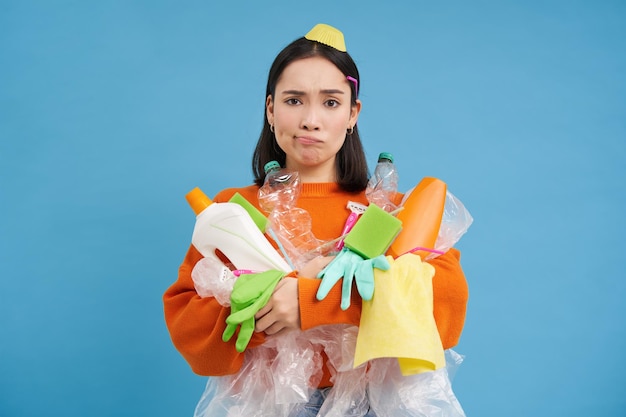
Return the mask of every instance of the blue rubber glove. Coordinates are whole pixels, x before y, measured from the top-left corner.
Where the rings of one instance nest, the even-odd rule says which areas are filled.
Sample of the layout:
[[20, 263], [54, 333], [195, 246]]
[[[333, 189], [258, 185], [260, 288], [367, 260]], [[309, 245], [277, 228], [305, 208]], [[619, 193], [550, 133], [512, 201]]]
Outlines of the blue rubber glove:
[[316, 296], [318, 300], [324, 299], [335, 284], [343, 277], [342, 288], [341, 310], [345, 310], [350, 306], [352, 283], [356, 280], [357, 290], [363, 299], [368, 300], [372, 298], [374, 290], [374, 275], [373, 268], [384, 270], [389, 269], [390, 265], [383, 254], [371, 259], [364, 259], [359, 255], [344, 247], [341, 251], [317, 276], [323, 279]]
[[390, 266], [389, 262], [384, 255], [380, 255], [370, 259], [364, 259], [359, 265], [356, 271], [355, 278], [358, 291], [362, 299], [367, 301], [372, 299], [374, 292], [374, 268], [384, 271], [388, 270]]
[[243, 352], [247, 346], [253, 334], [255, 326], [255, 314], [266, 305], [280, 279], [282, 279], [285, 273], [277, 270], [271, 270], [260, 273], [250, 274], [243, 274], [236, 280], [231, 295], [231, 313], [226, 319], [227, 326], [223, 333], [222, 338], [225, 342], [230, 340], [234, 334], [238, 326], [240, 326], [239, 332], [235, 346], [238, 352]]

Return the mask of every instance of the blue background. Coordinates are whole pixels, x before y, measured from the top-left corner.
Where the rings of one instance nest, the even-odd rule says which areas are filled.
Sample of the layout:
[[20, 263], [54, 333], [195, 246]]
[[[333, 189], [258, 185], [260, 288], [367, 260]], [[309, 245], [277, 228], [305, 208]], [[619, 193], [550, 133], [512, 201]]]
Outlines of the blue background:
[[467, 357], [454, 380], [455, 391], [468, 416], [623, 416], [626, 412], [623, 353], [626, 346], [624, 256], [626, 137], [626, 3], [622, 1], [412, 1], [384, 2], [342, 1], [292, 2], [40, 1], [0, 1], [0, 416], [191, 416], [206, 379], [194, 375], [172, 346], [163, 319], [161, 295], [175, 278], [190, 239], [195, 219], [183, 196], [196, 185], [212, 195], [224, 187], [251, 183], [250, 156], [262, 123], [266, 74], [277, 51], [321, 21], [340, 27], [361, 72], [363, 109], [359, 123], [370, 164], [382, 150], [395, 154], [404, 191], [425, 176], [441, 177], [474, 215], [475, 223], [459, 244], [471, 292], [466, 327], [457, 351]]

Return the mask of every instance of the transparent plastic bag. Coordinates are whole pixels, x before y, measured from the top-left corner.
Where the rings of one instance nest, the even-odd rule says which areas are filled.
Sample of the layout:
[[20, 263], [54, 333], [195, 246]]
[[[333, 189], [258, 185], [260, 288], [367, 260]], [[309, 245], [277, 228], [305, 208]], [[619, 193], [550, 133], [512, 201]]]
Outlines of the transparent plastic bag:
[[270, 349], [255, 349], [246, 350], [246, 359], [239, 372], [235, 375], [209, 378], [204, 392], [196, 408], [194, 417], [263, 417], [288, 415], [289, 410], [295, 408], [299, 404], [277, 404], [273, 392], [273, 378], [271, 366], [272, 358]]
[[304, 407], [313, 393], [322, 377], [322, 345], [311, 341], [326, 339], [318, 329], [307, 332], [294, 331], [276, 336], [268, 337], [263, 345], [246, 350], [244, 363], [236, 375], [209, 378], [204, 392], [196, 408], [195, 417], [219, 417], [223, 416], [234, 417], [288, 417]]
[[462, 361], [462, 357], [452, 350], [446, 350], [446, 367], [434, 371], [408, 376], [402, 376], [397, 362], [394, 358], [377, 359], [371, 362], [370, 370], [368, 376], [370, 405], [378, 417], [465, 417], [465, 414], [458, 400], [452, 390], [450, 375], [454, 374]]
[[[437, 237], [431, 254], [424, 259], [431, 259], [436, 257], [441, 254], [446, 252], [456, 244], [467, 231], [473, 222], [473, 218], [461, 201], [448, 190], [447, 190], [441, 222]], [[414, 189], [414, 187], [405, 193], [400, 205], [401, 207], [408, 197]]]
[[201, 297], [215, 297], [222, 306], [230, 306], [230, 298], [236, 278], [232, 271], [222, 263], [212, 258], [202, 258], [194, 267], [191, 274], [194, 285], [197, 292]]
[[353, 356], [358, 330], [356, 326], [340, 325], [319, 326], [304, 332], [295, 331], [274, 337], [269, 337], [264, 345], [246, 351], [244, 363], [236, 375], [209, 378], [204, 392], [195, 410], [195, 417], [290, 417], [305, 409], [321, 378], [322, 366], [321, 351], [326, 354], [333, 385], [317, 415], [321, 417], [362, 417], [371, 408], [380, 417], [466, 417], [451, 388], [451, 379], [463, 358], [451, 349], [446, 351], [446, 367], [433, 371], [406, 377], [401, 374], [397, 358], [376, 359], [353, 369]]
[[276, 346], [276, 355], [271, 366], [273, 378], [275, 400], [277, 404], [306, 403], [322, 377], [321, 369], [322, 365], [321, 348], [316, 348], [308, 342], [301, 332], [292, 331], [284, 335], [273, 337], [266, 343], [266, 347]]
[[435, 250], [445, 252], [456, 244], [467, 231], [473, 222], [473, 218], [461, 201], [447, 190], [441, 224], [435, 244]]

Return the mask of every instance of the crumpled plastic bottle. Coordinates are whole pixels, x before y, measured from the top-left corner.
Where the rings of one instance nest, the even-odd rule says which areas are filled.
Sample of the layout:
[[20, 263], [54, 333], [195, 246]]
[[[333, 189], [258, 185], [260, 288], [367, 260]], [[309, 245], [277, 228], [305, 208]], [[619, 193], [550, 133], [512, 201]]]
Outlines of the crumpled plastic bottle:
[[398, 187], [398, 174], [392, 153], [383, 152], [379, 154], [378, 161], [373, 174], [370, 178], [366, 190], [366, 196], [369, 202], [375, 204], [384, 210], [390, 212], [397, 209], [397, 205], [393, 203]]
[[369, 202], [375, 204], [386, 211], [391, 212], [398, 207], [393, 203], [398, 187], [398, 173], [394, 161], [393, 154], [386, 152], [379, 153], [378, 161], [373, 174], [370, 178], [366, 190], [366, 196]]
[[271, 213], [274, 209], [283, 210], [287, 208], [295, 206], [301, 190], [301, 184], [298, 172], [282, 169], [280, 165], [277, 161], [271, 161], [264, 165], [264, 170], [266, 175], [264, 183], [258, 191], [259, 205], [266, 213]]
[[310, 214], [305, 210], [295, 206], [301, 190], [301, 184], [298, 172], [283, 169], [277, 161], [270, 161], [264, 167], [266, 174], [264, 183], [259, 189], [258, 194], [259, 204], [262, 210], [268, 213], [268, 222], [266, 232], [275, 240], [288, 263], [295, 270], [301, 269], [306, 263], [318, 256], [322, 255], [323, 243], [316, 238], [312, 232], [312, 220]]

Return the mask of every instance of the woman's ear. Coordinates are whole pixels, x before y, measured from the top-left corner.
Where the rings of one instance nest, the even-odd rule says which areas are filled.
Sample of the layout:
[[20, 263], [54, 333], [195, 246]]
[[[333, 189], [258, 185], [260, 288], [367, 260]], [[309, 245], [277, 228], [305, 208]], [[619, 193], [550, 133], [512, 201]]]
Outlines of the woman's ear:
[[273, 120], [274, 116], [273, 115], [274, 108], [273, 107], [273, 99], [271, 95], [268, 95], [266, 99], [266, 116], [268, 121], [270, 125], [273, 125], [274, 121]]
[[349, 125], [350, 127], [354, 127], [356, 125], [362, 106], [362, 105], [361, 101], [357, 99], [354, 105], [351, 106], [351, 110], [350, 114]]

